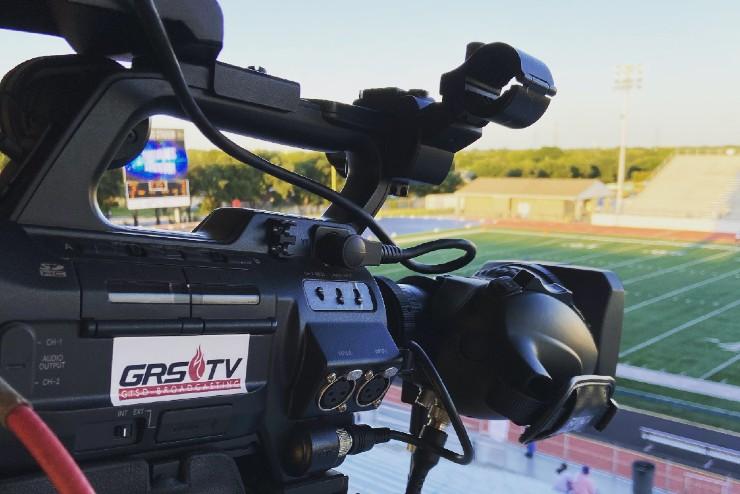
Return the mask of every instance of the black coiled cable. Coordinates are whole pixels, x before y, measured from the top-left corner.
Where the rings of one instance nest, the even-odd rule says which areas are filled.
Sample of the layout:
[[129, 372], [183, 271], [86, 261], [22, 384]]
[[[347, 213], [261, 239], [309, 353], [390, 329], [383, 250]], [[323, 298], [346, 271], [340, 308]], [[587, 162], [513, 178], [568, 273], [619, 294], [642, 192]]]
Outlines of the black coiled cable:
[[[381, 248], [381, 263], [384, 264], [400, 262], [416, 272], [427, 274], [434, 274], [450, 272], [465, 266], [475, 258], [476, 252], [476, 247], [472, 242], [462, 239], [440, 239], [428, 242], [407, 248], [402, 248], [394, 244], [383, 244]], [[464, 251], [463, 255], [450, 261], [440, 264], [430, 265], [411, 260], [413, 258], [436, 251], [444, 250], [455, 249]], [[404, 263], [413, 263], [413, 269]]]

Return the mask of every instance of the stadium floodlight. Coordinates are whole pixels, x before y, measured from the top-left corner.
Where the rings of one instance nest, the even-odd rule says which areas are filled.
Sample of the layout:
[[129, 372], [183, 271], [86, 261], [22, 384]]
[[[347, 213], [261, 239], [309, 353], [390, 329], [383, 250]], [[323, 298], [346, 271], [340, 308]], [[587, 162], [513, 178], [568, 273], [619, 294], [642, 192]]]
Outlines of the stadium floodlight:
[[638, 64], [623, 64], [617, 66], [614, 84], [615, 90], [623, 92], [622, 110], [620, 116], [620, 142], [617, 183], [616, 212], [621, 213], [623, 204], [625, 172], [626, 151], [627, 116], [629, 105], [629, 101], [632, 90], [641, 88], [642, 84], [642, 66]]

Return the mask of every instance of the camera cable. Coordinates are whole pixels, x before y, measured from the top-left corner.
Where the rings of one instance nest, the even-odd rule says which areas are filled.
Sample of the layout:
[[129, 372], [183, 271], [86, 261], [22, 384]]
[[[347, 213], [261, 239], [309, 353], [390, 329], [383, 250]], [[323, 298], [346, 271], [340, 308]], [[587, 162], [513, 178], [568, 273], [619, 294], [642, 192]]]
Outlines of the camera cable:
[[60, 494], [94, 494], [94, 490], [86, 477], [68, 451], [39, 415], [33, 410], [31, 406], [16, 390], [0, 377], [0, 422], [16, 436], [47, 475], [53, 485]]
[[447, 388], [432, 361], [420, 345], [412, 340], [407, 344], [414, 356], [414, 365], [418, 366], [431, 385], [448, 415], [451, 423], [463, 450], [461, 454], [445, 448], [440, 444], [432, 443], [412, 434], [383, 427], [375, 428], [365, 425], [354, 425], [347, 428], [347, 432], [352, 436], [352, 446], [348, 454], [356, 454], [370, 450], [376, 444], [387, 442], [392, 439], [425, 449], [440, 457], [457, 464], [464, 465], [471, 463], [474, 456], [474, 451], [471, 441]]
[[[398, 247], [371, 214], [343, 195], [315, 181], [274, 164], [240, 146], [226, 136], [211, 123], [196, 101], [190, 90], [161, 18], [157, 10], [153, 0], [134, 0], [132, 4], [152, 47], [154, 55], [159, 60], [163, 74], [171, 85], [177, 99], [185, 113], [207, 139], [229, 156], [272, 176], [317, 195], [343, 208], [363, 223], [385, 246], [394, 260], [389, 262], [399, 262], [410, 270], [425, 274], [442, 274], [460, 268], [468, 264], [475, 256], [475, 247], [472, 242], [462, 239], [445, 239], [445, 243], [437, 244], [431, 242], [408, 249]], [[448, 249], [456, 249], [465, 251], [463, 255], [445, 263], [429, 265], [412, 259], [425, 253]]]

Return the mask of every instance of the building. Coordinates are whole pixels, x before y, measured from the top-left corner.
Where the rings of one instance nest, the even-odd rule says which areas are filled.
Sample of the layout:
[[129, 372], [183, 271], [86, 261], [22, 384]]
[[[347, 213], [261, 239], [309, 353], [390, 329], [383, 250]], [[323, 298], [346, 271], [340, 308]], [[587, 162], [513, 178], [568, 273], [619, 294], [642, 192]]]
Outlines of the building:
[[594, 179], [524, 178], [513, 177], [509, 178], [477, 178], [454, 193], [456, 199], [456, 213], [467, 217], [486, 218], [516, 218], [545, 221], [577, 221], [588, 220], [592, 212], [601, 210], [607, 207], [613, 194], [601, 181]]

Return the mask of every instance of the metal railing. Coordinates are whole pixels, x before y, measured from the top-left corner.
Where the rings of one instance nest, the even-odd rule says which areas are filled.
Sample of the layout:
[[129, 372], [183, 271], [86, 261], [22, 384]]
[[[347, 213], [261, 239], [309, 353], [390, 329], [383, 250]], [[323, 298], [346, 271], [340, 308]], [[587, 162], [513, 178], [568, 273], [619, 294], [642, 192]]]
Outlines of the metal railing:
[[711, 459], [715, 459], [740, 465], [740, 452], [735, 450], [700, 441], [653, 429], [645, 427], [640, 427], [641, 438], [650, 442], [667, 446], [685, 451], [699, 454]]

